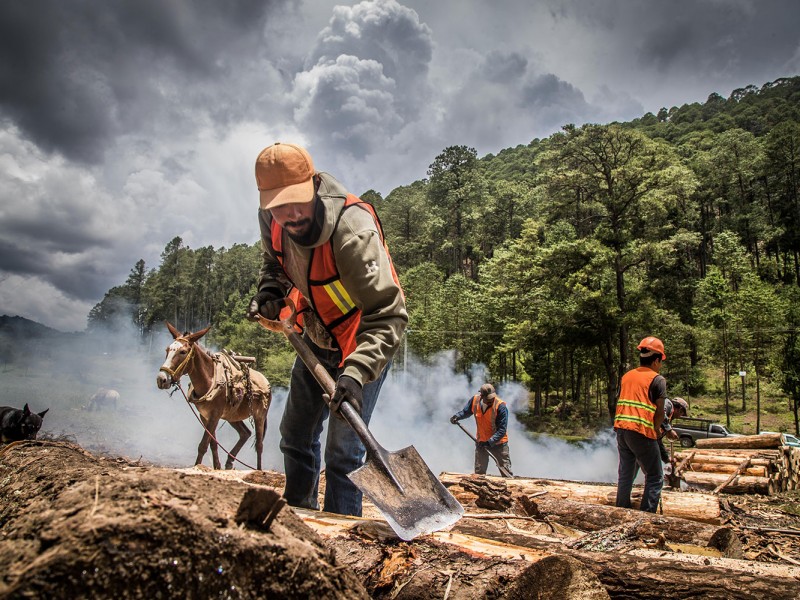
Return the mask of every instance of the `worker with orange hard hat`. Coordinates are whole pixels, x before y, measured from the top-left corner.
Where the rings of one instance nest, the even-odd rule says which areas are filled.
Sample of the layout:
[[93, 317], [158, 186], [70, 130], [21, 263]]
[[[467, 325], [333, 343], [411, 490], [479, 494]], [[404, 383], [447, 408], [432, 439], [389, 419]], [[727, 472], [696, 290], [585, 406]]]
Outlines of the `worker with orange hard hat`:
[[645, 484], [640, 507], [642, 511], [655, 512], [658, 506], [663, 485], [663, 469], [658, 440], [664, 416], [664, 405], [666, 397], [666, 381], [659, 373], [666, 356], [663, 342], [656, 337], [647, 336], [638, 344], [640, 366], [625, 373], [621, 380], [614, 421], [619, 458], [616, 506], [631, 508], [631, 491], [638, 468], [645, 473]]

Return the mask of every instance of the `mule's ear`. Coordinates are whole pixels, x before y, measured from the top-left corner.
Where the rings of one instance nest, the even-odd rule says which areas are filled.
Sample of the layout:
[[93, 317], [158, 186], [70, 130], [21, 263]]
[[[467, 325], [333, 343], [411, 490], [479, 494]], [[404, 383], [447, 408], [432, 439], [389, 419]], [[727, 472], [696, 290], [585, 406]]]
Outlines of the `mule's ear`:
[[38, 412], [38, 416], [42, 417], [42, 419], [49, 410], [49, 408], [39, 413]]
[[211, 328], [211, 326], [206, 327], [206, 328], [196, 332], [189, 334], [185, 337], [191, 342], [196, 342], [206, 334]]
[[181, 336], [180, 332], [170, 323], [168, 321], [164, 321], [169, 331], [172, 335], [174, 339], [175, 339]]
[[31, 412], [27, 403], [26, 402], [23, 408], [23, 414], [27, 416], [27, 415], [31, 414]]

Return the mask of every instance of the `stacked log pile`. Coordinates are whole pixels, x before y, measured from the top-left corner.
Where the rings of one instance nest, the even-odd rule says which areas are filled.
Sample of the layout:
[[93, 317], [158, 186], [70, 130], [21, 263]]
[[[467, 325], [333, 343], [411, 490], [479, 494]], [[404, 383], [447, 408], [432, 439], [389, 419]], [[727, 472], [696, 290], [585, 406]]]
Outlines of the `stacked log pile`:
[[[682, 503], [664, 503], [664, 514], [650, 514], [613, 506], [614, 486], [576, 482], [522, 478], [505, 479], [496, 477], [445, 473], [438, 477], [467, 510], [463, 518], [449, 529], [402, 543], [368, 506], [365, 519], [294, 509], [334, 550], [338, 561], [349, 566], [362, 578], [372, 598], [550, 598], [631, 598], [664, 599], [694, 597], [729, 599], [796, 598], [800, 566], [745, 560], [740, 536], [721, 518], [719, 498], [707, 494], [667, 492], [668, 496], [682, 497]], [[687, 518], [667, 516], [668, 510], [680, 510]]]
[[796, 599], [800, 570], [800, 547], [779, 541], [799, 533], [800, 518], [781, 511], [781, 521], [771, 521], [762, 504], [752, 511], [736, 510], [741, 527], [731, 525], [731, 502], [708, 494], [664, 492], [663, 515], [613, 507], [615, 486], [540, 479], [492, 477], [449, 473], [439, 477], [467, 510], [463, 518], [449, 528], [405, 542], [398, 538], [374, 506], [365, 501], [363, 519], [287, 507], [279, 502], [283, 476], [274, 472], [214, 471], [198, 467], [176, 471], [94, 456], [71, 444], [37, 441], [18, 443], [0, 451], [0, 563], [7, 567], [0, 575], [0, 599], [26, 597], [101, 597], [132, 598], [182, 594], [187, 597], [365, 598], [403, 600], [498, 598], [548, 600], [625, 598], [662, 600], [692, 597], [729, 600]]
[[800, 448], [787, 446], [781, 433], [698, 440], [696, 447], [674, 453], [674, 476], [682, 479], [691, 488], [710, 491], [715, 494], [722, 492], [733, 494], [757, 494], [772, 495], [779, 492], [800, 489]]

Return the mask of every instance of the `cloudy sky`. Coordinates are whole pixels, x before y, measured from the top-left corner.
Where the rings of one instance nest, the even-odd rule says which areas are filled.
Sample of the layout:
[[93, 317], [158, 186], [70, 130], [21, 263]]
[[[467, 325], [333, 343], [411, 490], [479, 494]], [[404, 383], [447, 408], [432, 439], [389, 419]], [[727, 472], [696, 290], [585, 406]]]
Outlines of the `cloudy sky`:
[[795, 0], [373, 0], [350, 4], [324, 0], [5, 0], [0, 3], [0, 314], [19, 315], [65, 331], [83, 330], [88, 312], [111, 286], [122, 284], [138, 259], [156, 268], [162, 248], [177, 234], [192, 248], [257, 241], [254, 159], [261, 149], [277, 140], [305, 144], [319, 169], [333, 173], [355, 194], [372, 188], [384, 194], [423, 177], [436, 155], [449, 145], [470, 145], [481, 155], [549, 136], [564, 124], [628, 120], [659, 108], [704, 101], [712, 91], [727, 97], [733, 89], [800, 73], [800, 11]]

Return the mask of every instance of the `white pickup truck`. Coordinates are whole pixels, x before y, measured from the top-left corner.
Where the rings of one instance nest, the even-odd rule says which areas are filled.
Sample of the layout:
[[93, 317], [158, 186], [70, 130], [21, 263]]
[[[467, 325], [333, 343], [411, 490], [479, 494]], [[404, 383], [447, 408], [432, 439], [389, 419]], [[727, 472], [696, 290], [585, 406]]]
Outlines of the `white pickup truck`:
[[681, 447], [693, 447], [698, 439], [732, 437], [737, 437], [741, 435], [729, 432], [724, 425], [705, 419], [687, 418], [674, 418], [672, 422], [672, 427], [678, 435]]

